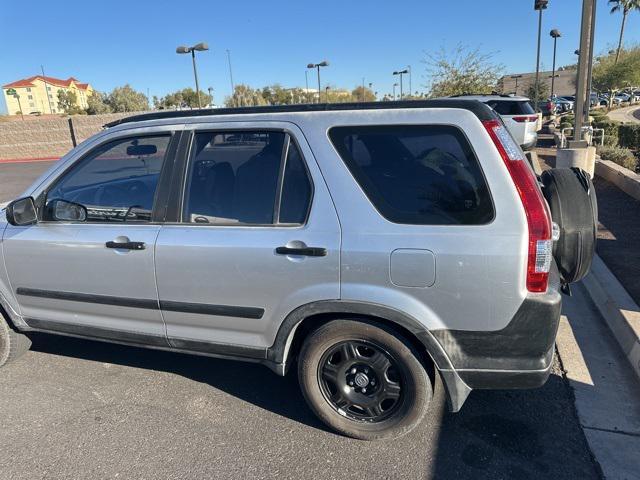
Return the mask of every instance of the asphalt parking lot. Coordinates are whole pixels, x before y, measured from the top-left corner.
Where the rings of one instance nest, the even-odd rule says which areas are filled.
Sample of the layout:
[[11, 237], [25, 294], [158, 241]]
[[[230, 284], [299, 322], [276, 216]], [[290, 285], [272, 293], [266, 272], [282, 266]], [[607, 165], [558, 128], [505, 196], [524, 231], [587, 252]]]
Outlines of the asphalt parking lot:
[[[344, 438], [326, 430], [308, 409], [300, 393], [294, 370], [284, 379], [257, 365], [120, 346], [40, 334], [33, 336], [33, 350], [0, 371], [0, 479], [69, 478], [234, 478], [323, 479], [344, 478], [392, 479], [454, 478], [458, 479], [599, 478], [599, 471], [591, 456], [575, 412], [571, 389], [561, 374], [561, 365], [556, 358], [553, 373], [544, 388], [528, 391], [474, 391], [460, 414], [446, 414], [442, 389], [437, 385], [431, 416], [415, 431], [397, 441], [370, 443]], [[0, 165], [0, 202], [16, 197], [50, 163]]]
[[2, 429], [0, 435], [0, 476], [5, 479], [64, 478], [198, 478], [339, 479], [347, 478], [392, 479], [454, 478], [459, 479], [564, 478], [588, 479], [599, 478], [576, 418], [572, 398], [557, 361], [548, 383], [539, 390], [502, 392], [473, 392], [460, 414], [445, 414], [442, 388], [437, 388], [431, 419], [410, 434], [396, 441], [370, 443], [344, 438], [327, 431], [306, 406], [298, 388], [295, 375], [279, 378], [263, 366], [112, 345], [47, 335], [33, 335], [33, 350], [0, 371], [0, 406]]

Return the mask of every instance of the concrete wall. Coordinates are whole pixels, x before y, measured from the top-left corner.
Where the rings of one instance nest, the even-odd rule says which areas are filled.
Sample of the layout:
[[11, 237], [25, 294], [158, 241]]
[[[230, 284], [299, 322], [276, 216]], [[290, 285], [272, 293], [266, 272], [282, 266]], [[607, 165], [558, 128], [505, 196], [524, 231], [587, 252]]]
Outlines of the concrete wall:
[[71, 119], [78, 144], [82, 141], [101, 130], [103, 125], [114, 120], [136, 114], [131, 112], [97, 115], [77, 115], [69, 117], [31, 117], [23, 121], [17, 119], [0, 123], [0, 160], [27, 158], [60, 157], [73, 148], [69, 123], [69, 119]]

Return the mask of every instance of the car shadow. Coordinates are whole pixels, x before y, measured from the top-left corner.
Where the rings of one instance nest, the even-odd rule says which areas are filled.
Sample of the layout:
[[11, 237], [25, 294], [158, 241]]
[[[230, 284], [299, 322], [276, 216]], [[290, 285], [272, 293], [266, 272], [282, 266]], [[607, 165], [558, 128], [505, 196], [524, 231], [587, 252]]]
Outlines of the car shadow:
[[264, 409], [317, 429], [328, 431], [324, 424], [319, 421], [307, 406], [299, 388], [293, 367], [284, 378], [274, 374], [266, 367], [256, 363], [244, 362], [113, 344], [102, 342], [35, 332], [28, 334], [33, 343], [31, 349], [38, 352], [130, 367], [172, 373], [213, 387]]

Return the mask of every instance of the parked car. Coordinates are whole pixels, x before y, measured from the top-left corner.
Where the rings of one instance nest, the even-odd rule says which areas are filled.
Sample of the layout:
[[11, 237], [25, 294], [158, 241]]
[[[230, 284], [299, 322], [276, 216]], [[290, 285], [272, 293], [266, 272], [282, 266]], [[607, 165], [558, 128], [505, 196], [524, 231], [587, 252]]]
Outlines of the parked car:
[[534, 148], [537, 142], [537, 129], [538, 117], [528, 98], [526, 97], [507, 95], [461, 95], [453, 98], [464, 98], [470, 100], [477, 100], [490, 106], [498, 114], [513, 137], [516, 141], [525, 151]]
[[614, 100], [617, 104], [618, 103], [630, 102], [631, 98], [630, 94], [622, 92], [615, 94]]
[[29, 349], [28, 333], [36, 331], [263, 363], [281, 376], [295, 365], [305, 399], [321, 420], [340, 433], [367, 440], [396, 437], [410, 431], [429, 411], [435, 374], [441, 377], [452, 412], [460, 410], [472, 389], [532, 388], [543, 385], [550, 373], [561, 306], [560, 290], [588, 272], [595, 240], [590, 179], [579, 171], [561, 169], [546, 171], [538, 182], [523, 153], [495, 111], [477, 100], [446, 99], [442, 100], [156, 112], [117, 120], [67, 154], [4, 211], [0, 256], [0, 366]]
[[568, 100], [562, 97], [557, 97], [553, 99], [553, 100], [556, 105], [556, 110], [557, 108], [558, 113], [564, 113], [569, 112], [573, 110], [573, 105], [574, 105], [573, 101]]
[[556, 103], [550, 99], [538, 102], [538, 108], [540, 112], [541, 112], [543, 116], [549, 116], [554, 115], [558, 113], [558, 109]]

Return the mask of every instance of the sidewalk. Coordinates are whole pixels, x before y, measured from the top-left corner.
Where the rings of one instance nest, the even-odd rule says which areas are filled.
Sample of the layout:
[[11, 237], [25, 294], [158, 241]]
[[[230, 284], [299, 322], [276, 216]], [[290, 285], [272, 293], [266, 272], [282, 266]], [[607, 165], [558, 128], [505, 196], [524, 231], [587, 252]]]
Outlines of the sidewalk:
[[607, 115], [610, 119], [625, 122], [640, 123], [640, 105], [636, 105], [628, 107], [610, 111]]

